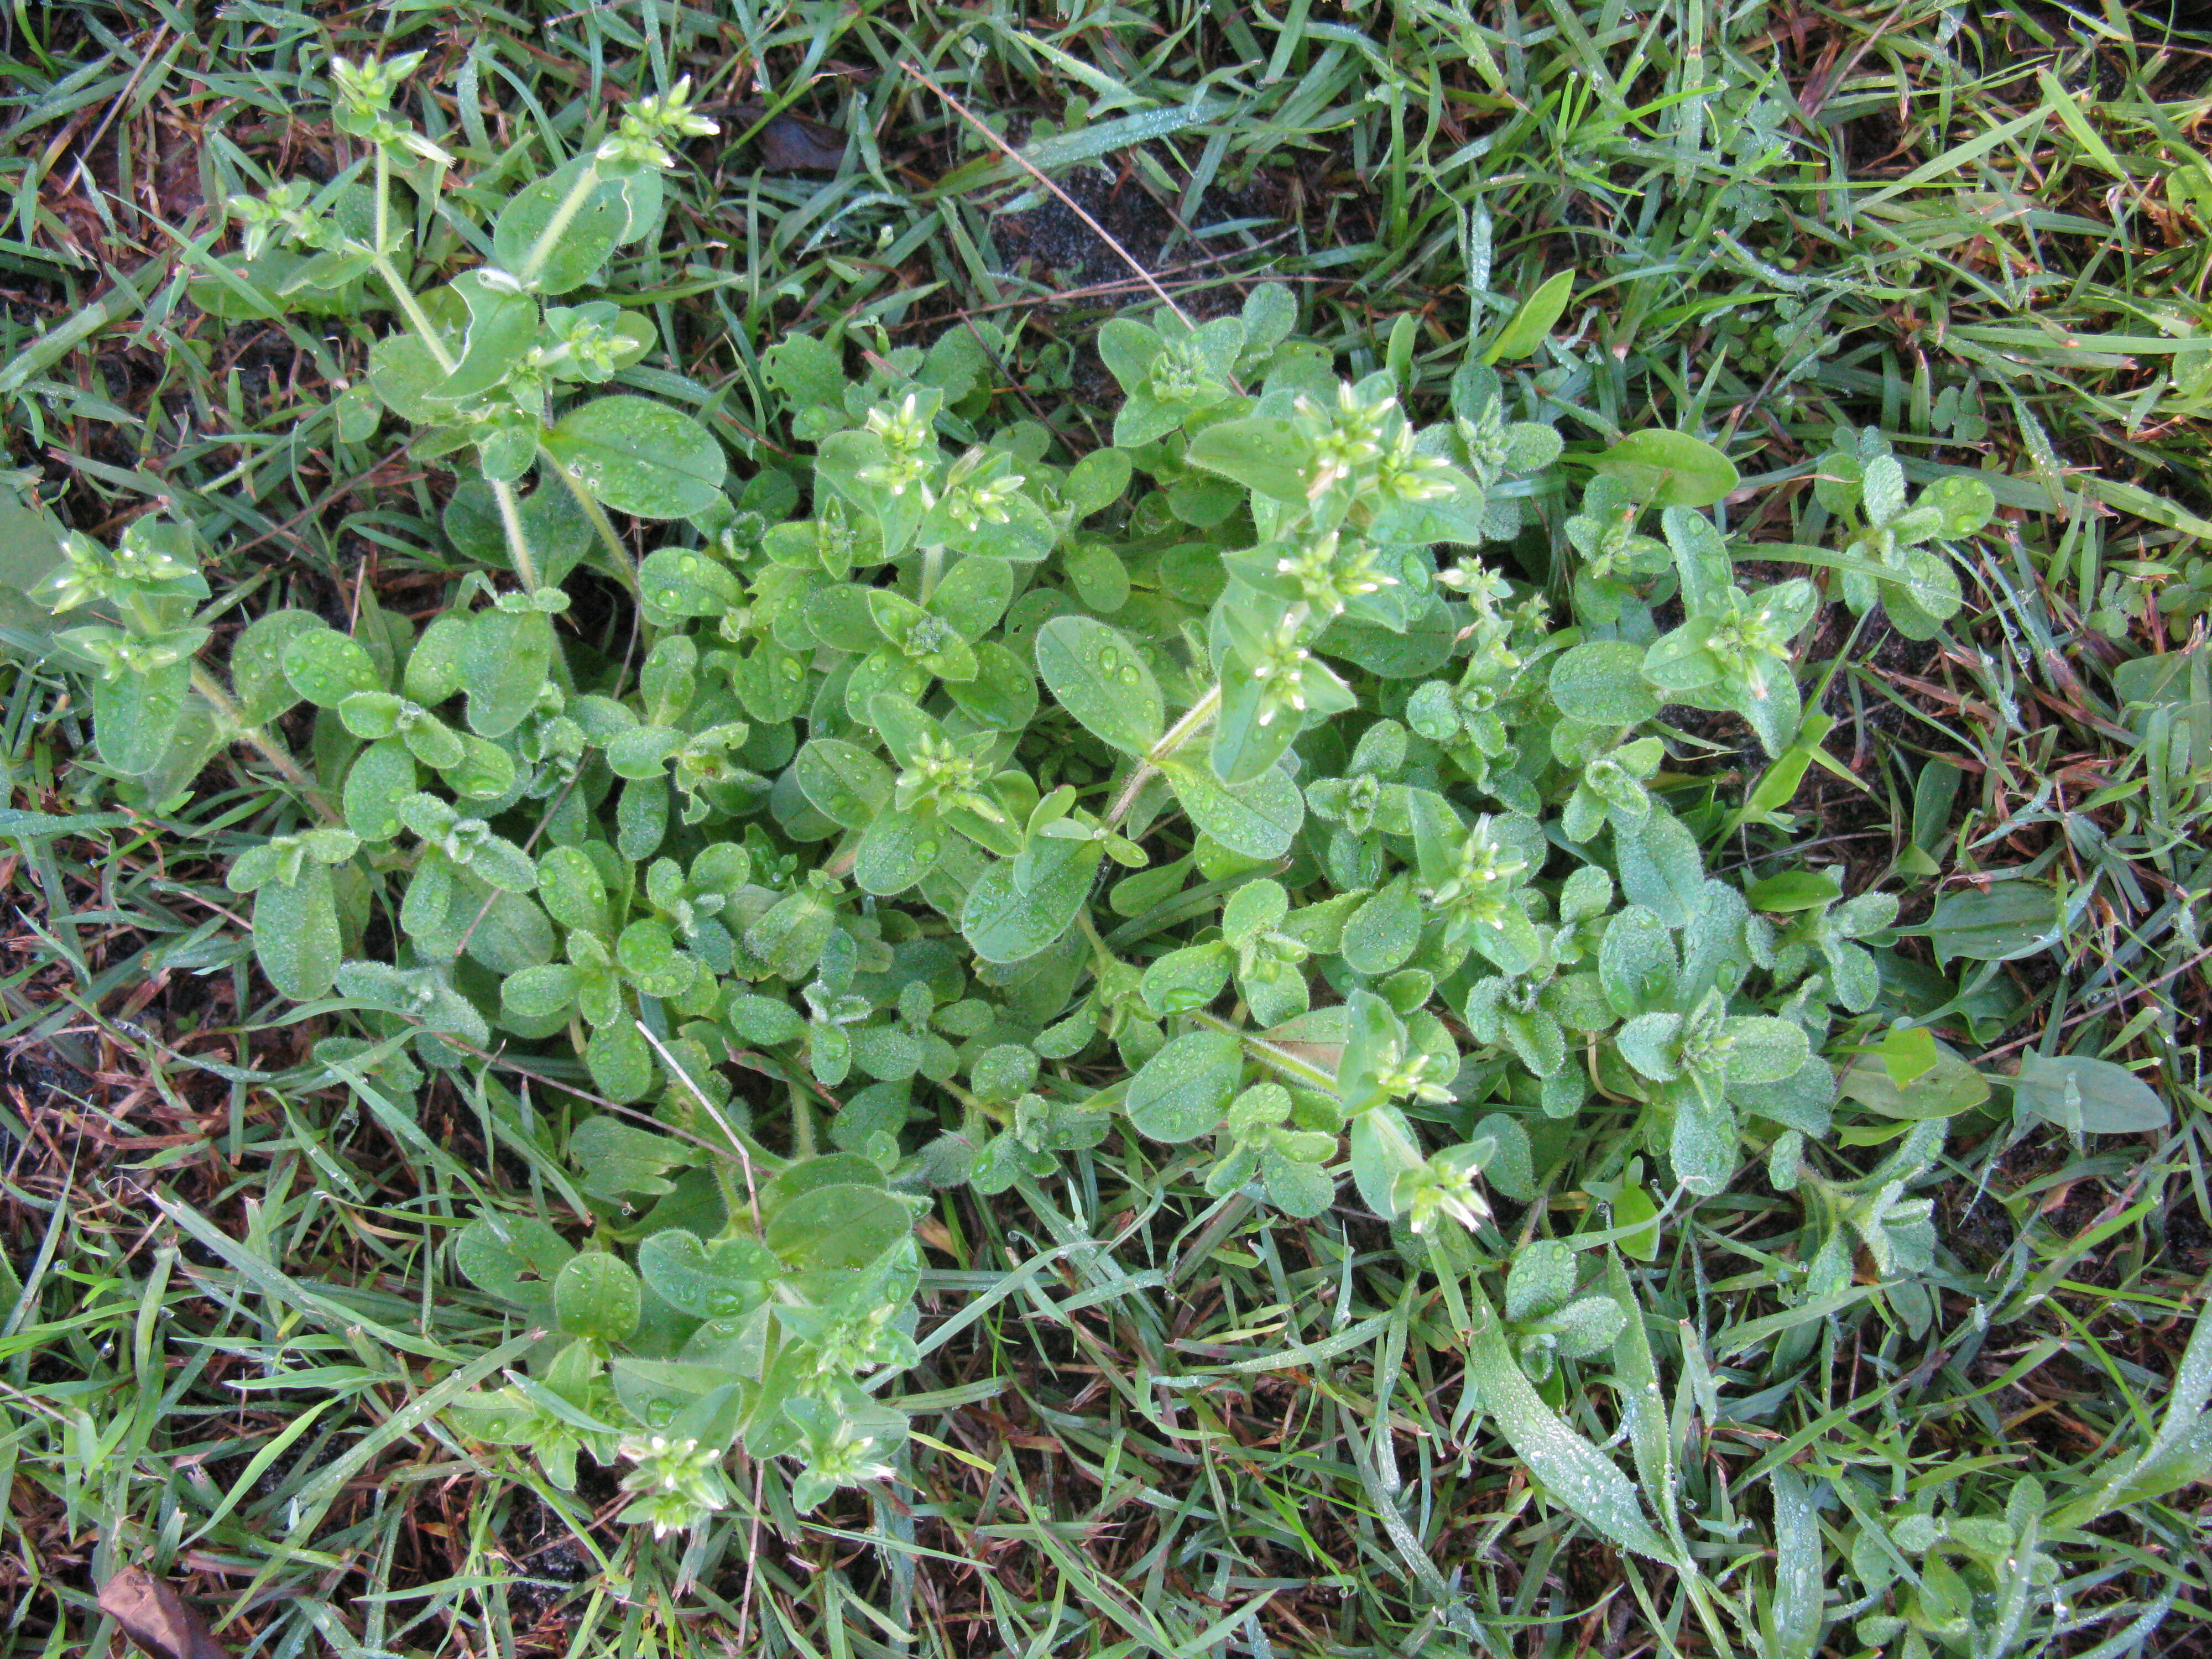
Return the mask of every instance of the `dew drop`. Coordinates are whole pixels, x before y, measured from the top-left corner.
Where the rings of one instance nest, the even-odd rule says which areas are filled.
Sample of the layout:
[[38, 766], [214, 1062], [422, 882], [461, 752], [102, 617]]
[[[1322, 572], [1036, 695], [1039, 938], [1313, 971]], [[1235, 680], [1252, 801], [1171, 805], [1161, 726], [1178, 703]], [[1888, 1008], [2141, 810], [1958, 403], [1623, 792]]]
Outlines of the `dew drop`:
[[933, 862], [940, 855], [941, 843], [935, 836], [923, 838], [915, 843], [915, 853], [917, 859], [924, 862]]
[[649, 1424], [655, 1427], [664, 1427], [672, 1421], [675, 1413], [673, 1407], [666, 1401], [655, 1401], [647, 1407], [645, 1415]]
[[709, 1295], [708, 1304], [710, 1315], [719, 1318], [726, 1318], [735, 1316], [743, 1311], [743, 1299], [738, 1292], [727, 1291], [719, 1291]]

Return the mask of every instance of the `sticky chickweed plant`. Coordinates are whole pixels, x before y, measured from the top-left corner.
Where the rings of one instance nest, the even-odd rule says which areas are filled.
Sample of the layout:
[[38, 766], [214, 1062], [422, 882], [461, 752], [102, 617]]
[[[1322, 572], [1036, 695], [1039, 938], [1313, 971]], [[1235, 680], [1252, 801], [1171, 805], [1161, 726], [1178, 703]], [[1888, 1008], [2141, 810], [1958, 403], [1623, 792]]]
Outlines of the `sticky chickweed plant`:
[[[73, 533], [40, 592], [89, 698], [98, 761], [126, 805], [168, 811], [234, 764], [273, 790], [228, 866], [269, 992], [328, 1017], [317, 1059], [395, 1102], [444, 1077], [568, 1170], [574, 1201], [490, 1200], [450, 1245], [459, 1271], [535, 1337], [515, 1362], [443, 1404], [441, 1432], [572, 1492], [591, 1467], [619, 1486], [623, 1522], [692, 1545], [738, 1503], [793, 1522], [853, 1490], [896, 1498], [909, 1431], [900, 1381], [923, 1357], [921, 1223], [952, 1188], [1038, 1190], [1109, 1141], [1199, 1182], [1212, 1200], [1372, 1236], [1435, 1291], [1479, 1411], [1549, 1498], [1605, 1540], [1682, 1573], [1711, 1640], [1759, 1640], [1758, 1620], [1822, 1618], [1818, 1589], [1729, 1587], [1686, 1516], [1634, 1275], [1703, 1205], [1748, 1184], [1801, 1207], [1774, 1332], [1808, 1365], [1822, 1314], [1863, 1296], [1916, 1333], [1936, 1318], [1929, 1198], [1949, 1122], [1993, 1086], [1893, 996], [1899, 896], [1807, 864], [1746, 877], [1723, 836], [1775, 817], [1829, 729], [1808, 640], [1824, 606], [1923, 639], [1962, 607], [1959, 566], [1996, 507], [1971, 477], [1911, 491], [1881, 434], [1843, 429], [1820, 469], [1820, 544], [1742, 542], [1747, 491], [1719, 449], [1658, 428], [1575, 450], [1474, 345], [1436, 407], [1413, 407], [1395, 342], [1383, 368], [1346, 379], [1279, 284], [1200, 321], [1171, 308], [1108, 321], [1095, 344], [1124, 396], [1108, 445], [1076, 455], [994, 396], [988, 319], [919, 348], [836, 331], [783, 337], [764, 356], [792, 446], [736, 477], [700, 421], [619, 380], [657, 346], [650, 308], [602, 285], [616, 251], [655, 234], [681, 147], [710, 131], [680, 82], [470, 225], [476, 264], [420, 289], [416, 236], [477, 200], [395, 100], [416, 58], [331, 65], [336, 121], [367, 158], [322, 185], [283, 181], [227, 204], [243, 246], [217, 283], [273, 307], [338, 301], [387, 323], [336, 416], [349, 437], [404, 422], [410, 456], [454, 477], [442, 527], [461, 574], [421, 624], [368, 605], [349, 626], [288, 607], [240, 619], [207, 582], [202, 525], [152, 511], [107, 543]], [[2057, 1619], [2051, 1539], [2197, 1467], [2173, 1442], [2061, 1513], [2033, 1481], [1946, 1483], [1859, 1534], [1861, 1601], [1826, 1609], [1885, 1653], [2005, 1652]], [[2046, 1117], [2095, 1132], [2140, 1084], [2101, 1060], [2045, 1077]], [[1771, 1475], [1778, 1535], [1802, 1540], [1846, 1512], [1784, 1464]], [[1625, 1451], [1589, 1438], [1566, 1402], [1601, 1375], [1617, 1395]], [[1759, 789], [1712, 776], [1705, 732], [1741, 731]], [[1837, 1137], [1839, 1099], [1892, 1115], [1898, 1135]]]

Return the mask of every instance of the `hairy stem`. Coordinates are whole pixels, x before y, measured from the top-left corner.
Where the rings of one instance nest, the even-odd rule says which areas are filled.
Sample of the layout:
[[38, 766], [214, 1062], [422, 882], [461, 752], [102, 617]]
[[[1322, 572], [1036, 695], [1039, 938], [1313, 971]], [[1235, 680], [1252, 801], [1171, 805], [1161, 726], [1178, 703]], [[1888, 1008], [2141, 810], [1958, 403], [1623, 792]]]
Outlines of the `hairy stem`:
[[1209, 1029], [1237, 1037], [1255, 1060], [1307, 1087], [1335, 1097], [1338, 1086], [1338, 1078], [1299, 1055], [1214, 1015], [1200, 1011], [1188, 1011], [1183, 1017]]
[[1160, 763], [1164, 762], [1209, 726], [1219, 709], [1222, 696], [1221, 686], [1217, 682], [1152, 747], [1124, 785], [1103, 822], [1108, 829], [1115, 826], [1127, 816], [1145, 785], [1158, 774]]
[[240, 708], [206, 667], [195, 661], [191, 666], [192, 688], [214, 708], [219, 724], [238, 740], [252, 747], [289, 783], [300, 798], [328, 823], [343, 826], [345, 821], [342, 813], [323, 793], [319, 786], [282, 744], [263, 727], [246, 723]]
[[615, 571], [626, 581], [635, 597], [639, 592], [639, 583], [630, 555], [603, 507], [558, 465], [541, 444], [539, 453], [543, 465], [564, 483], [611, 556]]
[[373, 267], [386, 283], [408, 321], [440, 368], [448, 375], [457, 368], [458, 361], [448, 351], [433, 327], [416, 295], [410, 289], [392, 261], [379, 249], [372, 257]]
[[520, 583], [526, 592], [535, 593], [541, 585], [539, 572], [529, 546], [526, 532], [520, 517], [520, 498], [512, 483], [493, 481], [491, 488], [500, 512], [509, 554]]
[[601, 180], [596, 161], [586, 164], [532, 244], [520, 271], [514, 274], [526, 288], [538, 278], [557, 243]]

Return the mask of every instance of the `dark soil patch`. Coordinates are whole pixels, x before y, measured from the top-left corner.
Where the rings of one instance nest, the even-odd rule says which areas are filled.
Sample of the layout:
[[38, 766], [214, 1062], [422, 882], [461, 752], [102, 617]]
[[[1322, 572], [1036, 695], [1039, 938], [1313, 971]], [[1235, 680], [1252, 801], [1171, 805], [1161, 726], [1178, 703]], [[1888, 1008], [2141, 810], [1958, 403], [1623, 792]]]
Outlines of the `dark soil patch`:
[[[1160, 200], [1129, 166], [1117, 172], [1097, 167], [1078, 168], [1055, 179], [1060, 191], [1019, 211], [998, 213], [991, 222], [996, 249], [1008, 273], [1048, 286], [1074, 304], [1151, 311], [1162, 288], [1194, 321], [1236, 312], [1246, 285], [1212, 281], [1238, 250], [1189, 234], [1231, 219], [1274, 219], [1282, 210], [1284, 191], [1264, 179], [1237, 191], [1217, 186], [1206, 198], [1203, 214], [1193, 226], [1181, 222], [1172, 204]], [[1120, 402], [1121, 391], [1092, 349], [1075, 354], [1073, 391], [1082, 399], [1113, 405]]]
[[[565, 1650], [577, 1617], [568, 1605], [575, 1589], [593, 1573], [592, 1559], [562, 1515], [526, 1486], [517, 1484], [507, 1489], [504, 1512], [495, 1525], [495, 1537], [515, 1576], [503, 1587], [510, 1616], [514, 1624], [517, 1653], [550, 1653]], [[620, 1495], [615, 1477], [586, 1456], [579, 1459], [576, 1498], [596, 1516]], [[453, 1572], [467, 1571], [465, 1505], [456, 1504], [448, 1518], [447, 1540]], [[602, 1550], [618, 1547], [617, 1528], [603, 1522], [592, 1528]]]

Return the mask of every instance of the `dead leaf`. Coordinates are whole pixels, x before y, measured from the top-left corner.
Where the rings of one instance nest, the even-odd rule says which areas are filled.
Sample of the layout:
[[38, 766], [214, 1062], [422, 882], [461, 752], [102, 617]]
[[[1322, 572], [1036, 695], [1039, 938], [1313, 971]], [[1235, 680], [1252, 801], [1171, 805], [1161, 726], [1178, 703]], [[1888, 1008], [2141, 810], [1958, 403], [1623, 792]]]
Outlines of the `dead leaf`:
[[218, 1642], [204, 1617], [168, 1584], [138, 1567], [130, 1565], [112, 1575], [102, 1587], [97, 1601], [101, 1611], [115, 1620], [127, 1637], [153, 1659], [230, 1659], [229, 1650]]
[[[845, 147], [842, 135], [823, 124], [781, 112], [769, 118], [753, 138], [762, 168], [767, 171], [836, 172], [842, 163]], [[732, 106], [732, 113], [748, 126], [760, 119], [763, 112], [760, 106], [738, 105]]]

